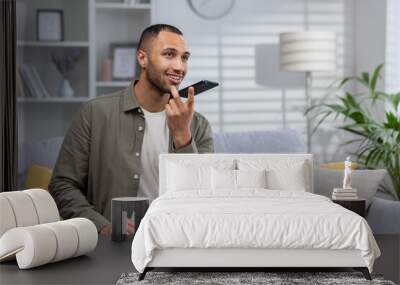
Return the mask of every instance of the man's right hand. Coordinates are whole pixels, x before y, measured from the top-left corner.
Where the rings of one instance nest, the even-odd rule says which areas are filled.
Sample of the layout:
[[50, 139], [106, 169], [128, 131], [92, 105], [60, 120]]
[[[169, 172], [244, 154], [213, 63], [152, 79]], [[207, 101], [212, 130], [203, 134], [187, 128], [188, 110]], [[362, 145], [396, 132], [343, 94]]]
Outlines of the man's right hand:
[[103, 228], [102, 227], [99, 233], [102, 235], [111, 235], [112, 231], [112, 225], [110, 224], [105, 225]]
[[[102, 228], [101, 229], [99, 233], [102, 235], [111, 235], [112, 231], [112, 226], [111, 224], [107, 224]], [[126, 220], [128, 221], [127, 230], [128, 228], [128, 235], [132, 235], [134, 232], [135, 231], [134, 224], [131, 219]]]

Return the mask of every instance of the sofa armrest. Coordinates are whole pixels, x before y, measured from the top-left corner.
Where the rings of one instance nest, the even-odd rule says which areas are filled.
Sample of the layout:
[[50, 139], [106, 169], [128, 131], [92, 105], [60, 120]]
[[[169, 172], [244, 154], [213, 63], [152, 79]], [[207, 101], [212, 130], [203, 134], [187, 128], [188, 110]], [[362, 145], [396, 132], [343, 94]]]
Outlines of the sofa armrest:
[[367, 220], [374, 234], [400, 234], [400, 201], [396, 201], [383, 199], [374, 197], [369, 207], [367, 215]]

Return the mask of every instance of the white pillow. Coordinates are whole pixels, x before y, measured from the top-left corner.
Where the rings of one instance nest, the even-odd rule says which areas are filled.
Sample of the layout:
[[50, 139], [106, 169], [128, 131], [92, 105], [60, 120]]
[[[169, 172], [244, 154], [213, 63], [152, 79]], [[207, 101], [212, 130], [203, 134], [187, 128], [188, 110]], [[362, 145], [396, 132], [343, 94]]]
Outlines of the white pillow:
[[244, 170], [240, 170], [218, 169], [212, 168], [211, 172], [212, 190], [237, 190], [243, 188], [267, 188], [267, 179], [266, 175], [267, 171], [265, 169], [259, 170], [250, 170], [252, 171]]
[[236, 175], [237, 187], [238, 189], [243, 188], [268, 188], [267, 177], [267, 172], [266, 168], [261, 170], [236, 170]]
[[212, 184], [211, 188], [214, 190], [236, 190], [236, 170], [226, 169], [220, 169], [212, 168], [211, 173], [211, 177]]
[[259, 171], [265, 169], [267, 170], [268, 189], [279, 190], [304, 191], [311, 188], [308, 179], [309, 172], [306, 163], [303, 159], [287, 158], [278, 158], [274, 159], [268, 158], [256, 158], [258, 159], [251, 158], [238, 159], [238, 170]]
[[174, 163], [172, 162], [168, 164], [167, 189], [167, 191], [181, 191], [197, 189], [211, 189], [211, 166], [205, 166], [189, 165]]

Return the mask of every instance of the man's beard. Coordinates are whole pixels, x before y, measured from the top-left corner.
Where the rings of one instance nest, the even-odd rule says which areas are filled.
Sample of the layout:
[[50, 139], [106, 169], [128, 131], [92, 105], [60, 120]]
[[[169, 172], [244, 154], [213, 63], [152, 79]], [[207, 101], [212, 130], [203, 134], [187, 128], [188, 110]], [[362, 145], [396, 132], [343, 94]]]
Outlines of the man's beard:
[[152, 68], [147, 68], [146, 71], [147, 77], [150, 83], [155, 89], [159, 90], [162, 95], [163, 95], [166, 93], [170, 93], [170, 87], [168, 86], [164, 86], [166, 85], [162, 83], [160, 79], [157, 75], [157, 71], [156, 73]]

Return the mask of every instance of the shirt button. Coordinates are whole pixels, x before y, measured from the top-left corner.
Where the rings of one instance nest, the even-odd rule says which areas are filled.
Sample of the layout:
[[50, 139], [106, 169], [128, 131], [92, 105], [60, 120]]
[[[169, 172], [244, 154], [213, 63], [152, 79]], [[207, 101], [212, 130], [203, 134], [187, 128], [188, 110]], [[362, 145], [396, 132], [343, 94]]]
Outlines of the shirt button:
[[138, 174], [134, 174], [134, 179], [138, 179], [139, 177], [139, 175]]
[[141, 127], [140, 125], [138, 128], [139, 131], [142, 131], [143, 129], [142, 125]]
[[134, 154], [138, 157], [140, 156], [140, 153], [138, 152]]

